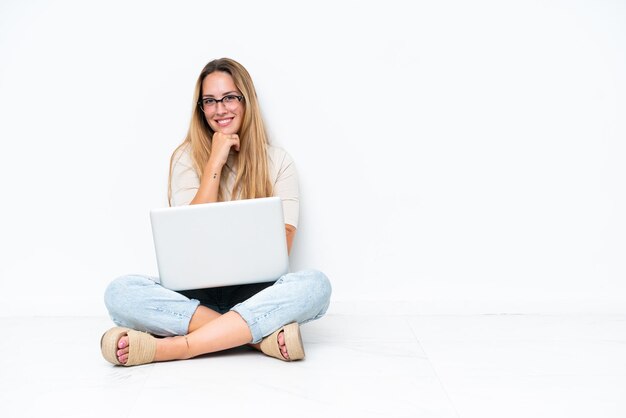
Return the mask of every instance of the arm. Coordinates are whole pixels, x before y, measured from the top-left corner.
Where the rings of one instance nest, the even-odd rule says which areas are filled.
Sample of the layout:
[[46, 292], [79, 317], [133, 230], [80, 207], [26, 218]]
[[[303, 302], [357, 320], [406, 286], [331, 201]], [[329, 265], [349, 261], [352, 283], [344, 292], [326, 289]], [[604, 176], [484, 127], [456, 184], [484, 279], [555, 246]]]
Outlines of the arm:
[[210, 203], [218, 201], [219, 188], [222, 170], [223, 166], [226, 164], [231, 147], [238, 151], [240, 145], [238, 135], [234, 134], [229, 135], [217, 132], [213, 135], [211, 147], [211, 155], [205, 167], [200, 184], [195, 196], [189, 204]]
[[296, 232], [296, 228], [293, 226], [289, 224], [285, 224], [288, 254], [290, 254], [293, 242]]
[[202, 203], [210, 203], [218, 201], [218, 195], [222, 169], [224, 164], [218, 165], [210, 165], [210, 160], [205, 167], [201, 182], [195, 196], [190, 203], [190, 205]]
[[284, 150], [277, 148], [270, 148], [270, 165], [272, 172], [276, 173], [276, 179], [274, 185], [274, 196], [279, 196], [282, 202], [288, 253], [291, 252], [299, 217], [299, 191], [297, 173], [292, 159]]

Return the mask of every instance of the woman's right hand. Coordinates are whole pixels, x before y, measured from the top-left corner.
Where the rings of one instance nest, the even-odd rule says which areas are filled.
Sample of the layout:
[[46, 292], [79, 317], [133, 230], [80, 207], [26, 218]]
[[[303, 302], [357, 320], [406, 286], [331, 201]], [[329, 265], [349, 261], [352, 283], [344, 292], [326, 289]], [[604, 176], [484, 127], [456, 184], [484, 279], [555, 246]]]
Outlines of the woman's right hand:
[[207, 164], [210, 167], [214, 169], [220, 169], [226, 164], [231, 148], [238, 152], [240, 148], [240, 142], [238, 134], [226, 134], [219, 132], [215, 132], [213, 135], [211, 145], [211, 153], [210, 158]]
[[222, 168], [226, 164], [231, 148], [238, 152], [240, 148], [240, 141], [237, 134], [225, 134], [217, 131], [213, 136], [211, 144], [211, 155], [205, 167], [199, 187], [194, 198], [189, 204], [217, 202], [219, 194], [219, 188]]

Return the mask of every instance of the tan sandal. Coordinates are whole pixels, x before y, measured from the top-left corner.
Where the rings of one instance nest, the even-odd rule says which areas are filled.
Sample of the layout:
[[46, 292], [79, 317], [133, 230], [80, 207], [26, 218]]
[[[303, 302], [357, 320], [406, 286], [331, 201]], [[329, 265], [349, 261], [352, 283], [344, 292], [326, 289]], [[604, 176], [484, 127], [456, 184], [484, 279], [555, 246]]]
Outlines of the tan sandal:
[[[285, 361], [291, 361], [303, 359], [305, 354], [298, 323], [297, 322], [293, 322], [279, 329], [263, 339], [260, 345], [261, 351], [265, 354], [279, 359]], [[290, 358], [289, 359], [283, 358], [278, 341], [278, 334], [283, 331], [284, 339], [288, 354]]]
[[[103, 357], [109, 362], [115, 365], [131, 366], [149, 363], [154, 361], [156, 350], [156, 339], [150, 334], [121, 327], [114, 327], [102, 335], [101, 342], [101, 349]], [[117, 357], [118, 345], [119, 339], [127, 335], [129, 338], [129, 346], [130, 346], [127, 363], [120, 363]]]

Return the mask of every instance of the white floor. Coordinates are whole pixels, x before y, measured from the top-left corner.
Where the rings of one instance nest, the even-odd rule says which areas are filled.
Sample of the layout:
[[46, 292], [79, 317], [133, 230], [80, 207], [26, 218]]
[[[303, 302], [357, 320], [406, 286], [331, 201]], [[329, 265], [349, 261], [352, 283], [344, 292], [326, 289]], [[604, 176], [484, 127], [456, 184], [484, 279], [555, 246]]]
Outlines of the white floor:
[[0, 341], [0, 417], [11, 417], [180, 417], [203, 416], [209, 417], [280, 416], [305, 417], [459, 417], [463, 418], [562, 417], [626, 417], [626, 316], [547, 316], [505, 315], [453, 316], [389, 316], [329, 314], [321, 320], [302, 327], [308, 357], [302, 362], [284, 363], [246, 348], [186, 361], [147, 365], [133, 368], [114, 367], [104, 361], [99, 354], [99, 337], [111, 324], [107, 318], [0, 318], [3, 337]]

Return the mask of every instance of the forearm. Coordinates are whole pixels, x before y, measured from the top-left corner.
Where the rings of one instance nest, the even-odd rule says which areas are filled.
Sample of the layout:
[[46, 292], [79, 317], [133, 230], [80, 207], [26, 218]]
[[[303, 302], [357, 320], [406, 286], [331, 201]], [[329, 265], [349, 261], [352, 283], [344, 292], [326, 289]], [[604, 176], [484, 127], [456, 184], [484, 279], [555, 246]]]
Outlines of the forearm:
[[293, 226], [289, 224], [285, 224], [288, 254], [290, 254], [292, 245], [293, 245], [293, 241], [296, 233], [296, 228]]
[[195, 196], [190, 203], [191, 204], [210, 203], [217, 202], [219, 190], [222, 167], [220, 166], [209, 166], [208, 164], [204, 171], [200, 184]]

